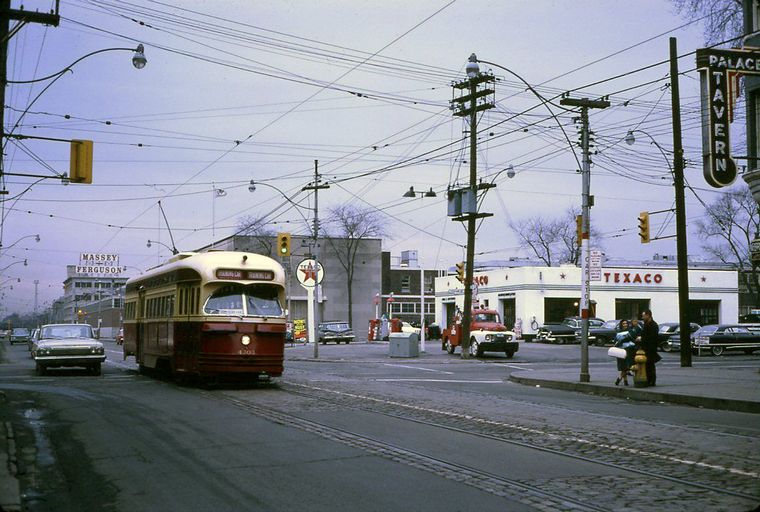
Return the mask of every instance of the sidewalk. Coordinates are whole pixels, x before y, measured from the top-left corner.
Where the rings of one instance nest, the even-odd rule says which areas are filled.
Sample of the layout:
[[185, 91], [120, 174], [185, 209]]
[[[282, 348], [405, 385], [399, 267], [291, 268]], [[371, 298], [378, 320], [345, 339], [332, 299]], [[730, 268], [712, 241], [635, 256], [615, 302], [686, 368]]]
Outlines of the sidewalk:
[[389, 349], [388, 342], [357, 343], [349, 345], [319, 345], [319, 358], [313, 358], [313, 345], [286, 346], [286, 359], [318, 363], [349, 363], [354, 362], [373, 363], [404, 362], [408, 364], [509, 364], [513, 366], [526, 365], [526, 370], [514, 370], [509, 377], [510, 381], [525, 385], [637, 400], [665, 402], [719, 410], [727, 410], [760, 414], [760, 366], [757, 361], [737, 360], [736, 365], [719, 367], [714, 366], [715, 359], [694, 359], [692, 367], [683, 368], [674, 364], [661, 363], [657, 365], [657, 387], [633, 388], [633, 378], [629, 377], [630, 386], [614, 385], [617, 374], [614, 364], [606, 360], [604, 364], [595, 363], [590, 366], [591, 380], [587, 383], [579, 382], [579, 367], [564, 366], [550, 369], [530, 370], [527, 363], [518, 356], [514, 360], [494, 357], [464, 360], [459, 355], [453, 356], [441, 350], [439, 340], [427, 341], [427, 351], [416, 358], [391, 358], [388, 354]]
[[570, 369], [566, 368], [558, 369], [514, 372], [509, 376], [510, 381], [526, 385], [638, 400], [665, 402], [712, 409], [736, 411], [760, 414], [760, 372], [757, 366], [739, 364], [731, 368], [718, 368], [700, 365], [698, 361], [691, 367], [657, 365], [657, 387], [633, 388], [633, 378], [629, 377], [630, 387], [613, 385], [618, 373], [614, 367], [604, 368], [595, 366], [590, 369], [591, 378], [589, 383], [579, 383], [579, 368]]

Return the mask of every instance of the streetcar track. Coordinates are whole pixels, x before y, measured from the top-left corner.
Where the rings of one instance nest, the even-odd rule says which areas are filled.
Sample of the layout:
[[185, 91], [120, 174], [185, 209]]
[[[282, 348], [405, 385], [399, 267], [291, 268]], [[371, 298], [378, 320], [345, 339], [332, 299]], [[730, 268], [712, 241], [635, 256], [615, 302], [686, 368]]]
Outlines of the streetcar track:
[[[654, 458], [662, 462], [732, 474], [760, 480], [760, 474], [686, 459], [664, 456], [654, 452], [644, 452], [624, 446], [612, 445], [576, 437], [551, 434], [524, 426], [509, 424], [462, 414], [426, 408], [354, 393], [348, 393], [301, 384], [288, 383], [288, 385], [355, 398], [365, 402], [378, 402], [414, 411], [437, 414], [446, 417], [465, 420], [479, 424], [509, 428], [532, 434], [538, 434], [556, 439], [562, 439], [571, 443], [579, 443], [604, 449], [623, 452], [628, 455], [641, 455]], [[479, 432], [431, 421], [373, 409], [357, 404], [355, 407], [375, 413], [424, 425], [442, 428], [459, 433], [464, 433], [488, 439], [571, 458], [582, 461], [637, 474], [650, 478], [658, 478], [685, 486], [754, 501], [758, 501], [758, 496], [749, 494], [742, 491], [722, 488], [694, 481], [667, 475], [649, 470], [588, 457], [528, 442], [511, 439], [496, 435]], [[345, 406], [345, 404], [301, 391], [283, 389], [283, 391], [313, 399], [328, 401]]]
[[497, 496], [514, 500], [548, 512], [557, 510], [604, 512], [610, 510], [568, 496], [545, 490], [527, 483], [508, 478], [458, 463], [448, 461], [389, 443], [366, 435], [336, 427], [317, 421], [301, 418], [295, 415], [228, 396], [206, 395], [231, 403], [237, 407], [274, 422], [288, 426], [292, 426], [319, 436], [351, 446], [395, 462], [404, 464], [470, 486]]

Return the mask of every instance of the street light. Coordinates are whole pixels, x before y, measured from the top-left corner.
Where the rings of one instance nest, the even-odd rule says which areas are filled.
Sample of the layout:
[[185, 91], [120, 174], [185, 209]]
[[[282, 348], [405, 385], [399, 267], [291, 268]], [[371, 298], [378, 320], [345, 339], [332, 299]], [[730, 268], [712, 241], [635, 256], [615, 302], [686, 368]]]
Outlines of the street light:
[[249, 183], [248, 190], [250, 193], [254, 193], [258, 185], [262, 185], [273, 189], [279, 193], [285, 200], [295, 207], [297, 211], [307, 225], [307, 229], [311, 230], [311, 226], [309, 225], [309, 221], [301, 211], [301, 209], [309, 209], [301, 205], [292, 200], [287, 194], [277, 187], [268, 183], [259, 181], [258, 182], [252, 179], [251, 179]]
[[39, 234], [34, 234], [36, 235], [29, 235], [21, 237], [10, 245], [6, 247], [5, 248], [1, 242], [0, 243], [0, 249], [5, 250], [7, 251], [13, 247], [21, 241], [27, 238], [31, 238], [33, 237], [35, 238], [35, 242], [40, 242], [41, 239]]
[[27, 258], [22, 261], [17, 261], [10, 264], [2, 269], [0, 269], [0, 273], [4, 272], [6, 270], [12, 266], [18, 264], [23, 263], [24, 266], [28, 266]]
[[437, 197], [437, 194], [433, 191], [432, 187], [426, 192], [418, 192], [414, 190], [413, 186], [410, 186], [409, 190], [404, 193], [402, 197], [411, 198], [415, 198], [418, 193], [421, 197], [425, 197], [432, 198]]
[[684, 189], [683, 162], [682, 154], [674, 154], [675, 165], [671, 165], [668, 155], [658, 142], [646, 131], [640, 129], [628, 130], [625, 141], [628, 145], [633, 145], [636, 140], [633, 132], [642, 133], [650, 139], [650, 143], [656, 146], [665, 159], [672, 176], [675, 190], [676, 241], [678, 280], [679, 323], [681, 348], [680, 349], [680, 361], [682, 367], [690, 367], [692, 363], [691, 353], [690, 324], [688, 308], [689, 298], [687, 240], [686, 219]]
[[179, 251], [175, 248], [171, 247], [166, 244], [162, 242], [158, 241], [147, 240], [147, 242], [146, 247], [150, 248], [154, 243], [162, 246], [168, 249], [174, 255], [178, 254]]

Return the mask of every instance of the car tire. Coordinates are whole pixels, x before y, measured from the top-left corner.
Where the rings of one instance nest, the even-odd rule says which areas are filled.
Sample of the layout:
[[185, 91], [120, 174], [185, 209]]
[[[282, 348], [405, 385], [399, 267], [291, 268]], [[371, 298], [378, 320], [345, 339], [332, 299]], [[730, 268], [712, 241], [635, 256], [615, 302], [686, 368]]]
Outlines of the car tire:
[[506, 357], [511, 359], [514, 355], [514, 352], [509, 350], [508, 349], [505, 353]]
[[445, 341], [445, 348], [448, 354], [454, 354], [456, 347], [452, 345], [450, 340], [447, 338]]
[[724, 352], [724, 347], [722, 346], [712, 346], [710, 350], [712, 355], [717, 356], [721, 356]]
[[36, 374], [39, 376], [44, 376], [46, 373], [46, 368], [43, 364], [39, 363], [36, 363], [35, 368]]
[[663, 352], [670, 352], [672, 351], [672, 347], [669, 343], [665, 342], [667, 343], [663, 343], [660, 347]]
[[469, 353], [471, 357], [481, 357], [483, 354], [483, 352], [478, 341], [474, 338], [471, 338], [470, 342]]
[[101, 365], [101, 363], [94, 363], [90, 368], [91, 371], [94, 375], [99, 376], [102, 374]]

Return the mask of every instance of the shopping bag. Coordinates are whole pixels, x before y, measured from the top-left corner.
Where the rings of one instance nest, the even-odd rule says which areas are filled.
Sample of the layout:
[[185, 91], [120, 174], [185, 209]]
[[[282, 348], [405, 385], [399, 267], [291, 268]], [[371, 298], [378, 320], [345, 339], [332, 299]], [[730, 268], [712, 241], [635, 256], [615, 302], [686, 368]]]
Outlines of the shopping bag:
[[608, 350], [608, 356], [615, 358], [624, 359], [627, 357], [627, 353], [625, 349], [617, 347], [610, 347]]

